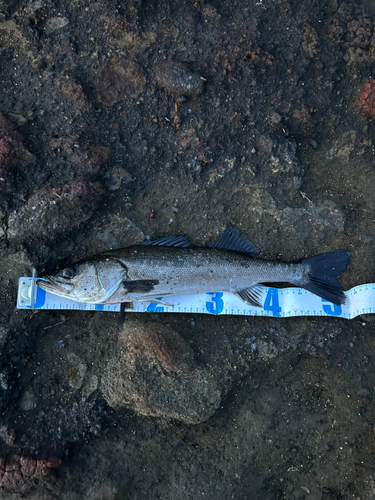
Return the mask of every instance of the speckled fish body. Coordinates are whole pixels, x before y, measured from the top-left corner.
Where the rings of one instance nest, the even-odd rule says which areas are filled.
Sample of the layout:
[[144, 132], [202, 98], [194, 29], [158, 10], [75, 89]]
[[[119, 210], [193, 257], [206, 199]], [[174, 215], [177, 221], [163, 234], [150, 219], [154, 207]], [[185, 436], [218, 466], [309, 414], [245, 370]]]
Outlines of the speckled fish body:
[[[132, 303], [139, 301], [158, 301], [162, 297], [212, 292], [234, 292], [246, 302], [255, 305], [259, 305], [259, 283], [288, 283], [305, 288], [338, 304], [344, 301], [345, 297], [336, 278], [347, 266], [350, 258], [348, 252], [344, 250], [321, 255], [295, 263], [284, 263], [255, 259], [248, 254], [256, 248], [249, 242], [252, 247], [245, 247], [246, 253], [240, 245], [241, 252], [231, 250], [238, 244], [225, 244], [230, 250], [221, 248], [187, 248], [158, 246], [156, 241], [146, 246], [135, 246], [108, 252], [91, 260], [63, 270], [53, 276], [48, 276], [38, 281], [38, 285], [52, 293], [85, 303], [99, 304]], [[232, 227], [225, 231], [236, 231], [235, 236], [240, 234], [242, 243], [244, 235]]]

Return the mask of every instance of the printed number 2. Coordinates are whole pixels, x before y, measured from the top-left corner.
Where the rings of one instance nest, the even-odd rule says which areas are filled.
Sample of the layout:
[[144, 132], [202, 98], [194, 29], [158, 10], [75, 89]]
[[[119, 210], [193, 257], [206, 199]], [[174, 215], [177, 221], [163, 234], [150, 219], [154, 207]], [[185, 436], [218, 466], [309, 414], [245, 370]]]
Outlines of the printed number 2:
[[[164, 312], [164, 307], [159, 305], [158, 303], [150, 303], [147, 308], [147, 312]], [[158, 297], [157, 300], [161, 300], [164, 298], [162, 297]]]
[[322, 299], [323, 304], [323, 308], [324, 312], [328, 315], [334, 316], [338, 316], [341, 315], [342, 311], [342, 310], [341, 306], [336, 305], [324, 299]]
[[223, 293], [219, 292], [221, 293], [210, 293], [206, 294], [212, 296], [211, 300], [206, 302], [206, 308], [209, 313], [214, 314], [219, 314], [223, 311], [224, 307], [224, 303], [222, 299]]
[[279, 305], [279, 300], [278, 289], [273, 288], [269, 288], [268, 291], [266, 299], [264, 305], [264, 310], [267, 311], [271, 311], [274, 317], [280, 317], [281, 309]]

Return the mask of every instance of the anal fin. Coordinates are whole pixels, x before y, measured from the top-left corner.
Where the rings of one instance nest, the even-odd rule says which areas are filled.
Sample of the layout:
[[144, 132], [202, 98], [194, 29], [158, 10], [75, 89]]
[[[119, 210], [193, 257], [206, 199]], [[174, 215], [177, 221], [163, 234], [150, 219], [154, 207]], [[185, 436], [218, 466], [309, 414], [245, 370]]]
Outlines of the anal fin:
[[170, 307], [174, 307], [174, 304], [166, 302], [167, 301], [162, 300], [163, 298], [164, 297], [146, 296], [139, 296], [141, 297], [137, 297], [136, 301], [139, 302], [145, 302], [154, 303]]
[[250, 305], [257, 307], [263, 307], [263, 302], [262, 297], [266, 288], [267, 287], [257, 284], [251, 286], [241, 290], [235, 294], [242, 299], [242, 300]]

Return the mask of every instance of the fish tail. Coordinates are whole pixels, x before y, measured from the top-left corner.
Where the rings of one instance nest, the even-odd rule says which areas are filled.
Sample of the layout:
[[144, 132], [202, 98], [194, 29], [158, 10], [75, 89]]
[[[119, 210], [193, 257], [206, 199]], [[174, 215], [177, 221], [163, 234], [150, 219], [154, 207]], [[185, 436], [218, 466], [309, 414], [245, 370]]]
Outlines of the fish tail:
[[346, 297], [340, 284], [337, 279], [340, 274], [345, 271], [350, 261], [350, 253], [346, 250], [338, 250], [302, 260], [302, 264], [306, 264], [310, 266], [310, 270], [308, 274], [309, 282], [301, 286], [305, 289], [336, 305], [340, 305], [345, 303]]

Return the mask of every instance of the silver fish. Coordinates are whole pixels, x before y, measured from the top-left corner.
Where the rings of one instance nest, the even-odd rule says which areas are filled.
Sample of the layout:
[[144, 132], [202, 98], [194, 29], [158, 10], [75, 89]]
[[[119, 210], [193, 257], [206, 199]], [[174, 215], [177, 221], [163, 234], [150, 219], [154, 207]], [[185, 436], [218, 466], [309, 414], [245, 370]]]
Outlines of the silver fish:
[[347, 250], [340, 250], [323, 254], [292, 263], [284, 263], [255, 259], [252, 255], [259, 252], [242, 232], [234, 228], [228, 228], [210, 247], [202, 248], [193, 247], [184, 235], [168, 237], [141, 245], [110, 251], [85, 262], [75, 264], [58, 272], [53, 276], [46, 276], [37, 280], [38, 286], [51, 293], [83, 303], [102, 304], [127, 303], [127, 307], [131, 307], [136, 301], [160, 302], [160, 297], [211, 292], [230, 292], [236, 294], [246, 303], [260, 307], [261, 283], [289, 283], [305, 289], [337, 305], [345, 303], [345, 296], [337, 278], [348, 266], [351, 257]]

